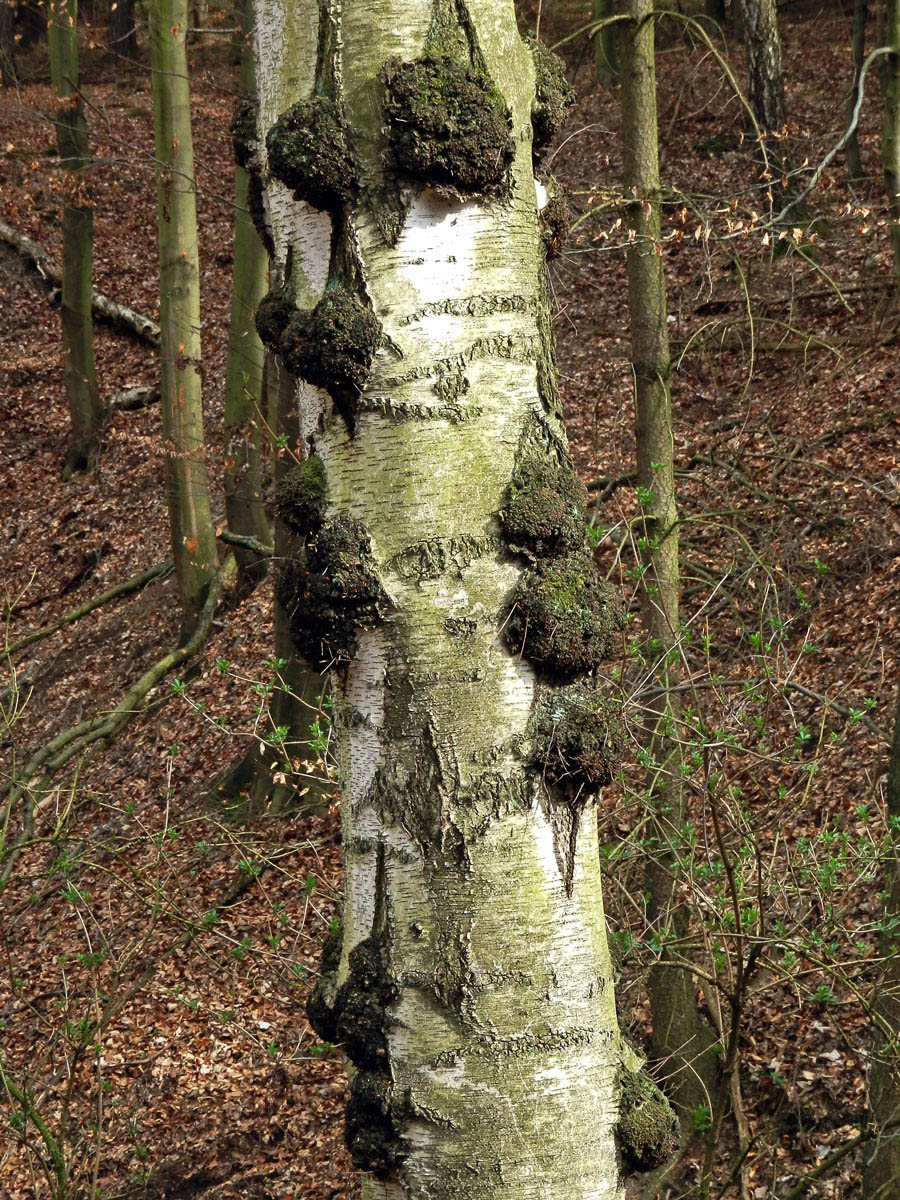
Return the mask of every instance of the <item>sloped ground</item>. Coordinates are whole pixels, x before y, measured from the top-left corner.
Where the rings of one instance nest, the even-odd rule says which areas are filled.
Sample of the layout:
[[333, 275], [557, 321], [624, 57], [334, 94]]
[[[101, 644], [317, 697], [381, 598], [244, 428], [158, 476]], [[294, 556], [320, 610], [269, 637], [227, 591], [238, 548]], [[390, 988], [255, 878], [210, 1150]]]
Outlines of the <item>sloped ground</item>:
[[[811, 248], [773, 229], [765, 246], [765, 199], [746, 148], [727, 148], [742, 120], [709, 47], [662, 24], [659, 60], [660, 125], [667, 200], [663, 241], [676, 357], [673, 392], [684, 523], [685, 698], [698, 723], [688, 777], [696, 834], [689, 876], [702, 901], [708, 965], [727, 994], [738, 949], [762, 946], [743, 1016], [741, 1102], [754, 1145], [746, 1160], [745, 1195], [776, 1198], [860, 1128], [870, 1031], [863, 1007], [874, 977], [885, 745], [897, 672], [898, 483], [897, 308], [877, 170], [878, 96], [863, 106], [864, 156], [871, 180], [855, 196], [846, 188], [840, 156], [808, 203], [822, 226]], [[270, 586], [264, 585], [238, 609], [222, 613], [184, 699], [162, 691], [113, 746], [50, 795], [0, 905], [2, 1067], [35, 1108], [18, 1131], [48, 1159], [34, 1115], [65, 1145], [71, 1179], [105, 1197], [338, 1197], [357, 1195], [339, 1131], [344, 1081], [338, 1057], [316, 1045], [302, 1006], [340, 890], [338, 815], [237, 828], [216, 822], [203, 804], [206, 783], [249, 744], [260, 693], [270, 681]], [[168, 555], [158, 411], [116, 414], [92, 479], [59, 484], [67, 428], [56, 315], [38, 284], [0, 249], [4, 321], [0, 330], [0, 493], [10, 641]], [[579, 221], [571, 246], [552, 269], [561, 380], [575, 456], [596, 497], [601, 556], [628, 595], [635, 593], [633, 453], [626, 297], [619, 190], [618, 95], [595, 87], [581, 39], [566, 49], [580, 98], [549, 167], [572, 190]], [[19, 692], [5, 692], [4, 754], [12, 763], [67, 725], [107, 705], [178, 636], [171, 578], [15, 656]], [[97, 190], [95, 286], [149, 314], [155, 310], [154, 185], [148, 72], [98, 58], [84, 71]], [[235, 75], [220, 47], [198, 52], [192, 76], [200, 219], [207, 431], [214, 512], [221, 514], [221, 400], [230, 298], [230, 120]], [[624, 955], [619, 992], [622, 1021], [638, 1044], [648, 1029], [642, 979], [653, 950], [640, 902], [644, 835], [641, 767], [635, 753], [600, 808], [610, 858], [607, 903]], [[842, 132], [849, 21], [833, 9], [783, 12], [793, 163], [816, 163]], [[0, 215], [58, 254], [51, 96], [35, 61], [36, 81], [1, 95]], [[153, 352], [100, 327], [96, 356], [103, 393], [155, 378]], [[39, 1159], [11, 1138], [0, 1144], [0, 1188], [15, 1199], [48, 1194]], [[638, 738], [647, 687], [629, 629], [619, 678]], [[740, 884], [743, 944], [737, 936], [710, 817], [715, 806]], [[849, 1197], [858, 1191], [858, 1154], [851, 1154], [808, 1192], [815, 1197]], [[551, 42], [585, 21], [586, 4], [543, 13], [542, 34]], [[726, 1179], [737, 1139], [729, 1120], [722, 1141], [719, 1178]], [[680, 1191], [691, 1194], [697, 1158], [685, 1162]]]

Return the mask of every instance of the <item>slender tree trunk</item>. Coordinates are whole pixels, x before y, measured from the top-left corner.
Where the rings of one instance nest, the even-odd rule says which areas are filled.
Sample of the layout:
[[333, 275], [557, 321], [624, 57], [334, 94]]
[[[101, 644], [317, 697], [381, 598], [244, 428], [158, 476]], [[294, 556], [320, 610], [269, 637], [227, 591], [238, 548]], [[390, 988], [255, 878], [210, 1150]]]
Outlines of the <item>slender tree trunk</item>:
[[891, 851], [887, 864], [886, 899], [880, 951], [885, 963], [878, 984], [875, 1011], [877, 1023], [869, 1077], [869, 1104], [876, 1135], [866, 1146], [863, 1185], [864, 1200], [892, 1200], [900, 1191], [900, 690], [898, 693], [886, 793]]
[[675, 493], [666, 292], [660, 233], [660, 194], [652, 0], [628, 0], [627, 11], [633, 20], [622, 31], [623, 191], [628, 200], [628, 221], [634, 236], [626, 251], [634, 381], [637, 476], [643, 519], [638, 534], [643, 566], [641, 601], [651, 670], [659, 695], [649, 705], [648, 728], [652, 765], [648, 782], [656, 849], [647, 871], [649, 920], [663, 942], [662, 961], [649, 975], [654, 1054], [665, 1061], [665, 1070], [682, 1114], [705, 1104], [711, 1109], [716, 1074], [711, 1033], [698, 1014], [695, 985], [689, 971], [673, 967], [666, 942], [683, 943], [688, 933], [688, 915], [679, 896], [683, 871], [676, 849], [687, 817], [681, 778], [681, 716], [678, 691], [679, 583], [678, 516]]
[[217, 554], [207, 486], [202, 413], [198, 251], [195, 190], [186, 52], [187, 0], [152, 0], [150, 11], [150, 39], [158, 203], [158, 235], [160, 274], [161, 400], [167, 498], [174, 557], [182, 610], [182, 641], [191, 635], [217, 569]]
[[[251, 750], [214, 782], [210, 795], [233, 815], [277, 814], [299, 806], [308, 811], [320, 811], [334, 794], [313, 743], [316, 729], [324, 736], [328, 723], [321, 704], [326, 679], [302, 660], [290, 639], [289, 619], [276, 589], [274, 605], [274, 658], [280, 665], [265, 724]], [[297, 382], [282, 368], [278, 356], [269, 352], [265, 364], [267, 421], [273, 444], [274, 478], [277, 492], [304, 449], [300, 426]], [[276, 181], [269, 182], [268, 235], [274, 256], [271, 273], [274, 284], [281, 284], [290, 250], [290, 236], [305, 215], [314, 222], [305, 205], [297, 205]], [[248, 188], [261, 188], [263, 155], [255, 68], [244, 79], [246, 101], [243, 121], [234, 123], [236, 153], [245, 161]], [[299, 61], [294, 70], [285, 70], [267, 79], [266, 103], [273, 114], [268, 123], [313, 87], [314, 75], [310, 67], [305, 77]], [[301, 552], [302, 544], [277, 511], [274, 524], [275, 563], [284, 563]], [[293, 279], [302, 302], [312, 307], [320, 297], [324, 281], [307, 281], [298, 272]], [[278, 28], [270, 12], [262, 13], [268, 24], [263, 39], [276, 37]], [[251, 31], [254, 11], [248, 8], [244, 20]], [[252, 43], [244, 55], [243, 65], [252, 64]], [[258, 410], [248, 419], [263, 423]], [[289, 62], [286, 46], [278, 61]], [[262, 249], [257, 232], [251, 227], [250, 232]], [[255, 311], [260, 301], [257, 293], [252, 306]], [[235, 282], [240, 278], [235, 257]], [[254, 323], [251, 336], [257, 337]]]
[[[261, 409], [264, 352], [255, 324], [255, 312], [266, 290], [267, 254], [248, 212], [248, 174], [244, 164], [235, 162], [235, 222], [232, 298], [224, 403], [225, 463], [224, 485], [226, 518], [229, 529], [268, 544], [271, 536], [265, 512], [262, 479], [262, 455], [264, 424]], [[244, 39], [240, 75], [238, 111], [250, 111], [254, 102], [255, 90], [253, 63], [248, 30]], [[266, 573], [267, 560], [251, 550], [235, 550], [243, 588], [252, 588]]]
[[[595, 77], [604, 85], [609, 86], [618, 81], [620, 74], [618, 47], [618, 32], [616, 23], [601, 27], [594, 36], [594, 49]], [[593, 0], [593, 13], [595, 21], [611, 17], [616, 13], [616, 0]]]
[[71, 421], [70, 442], [62, 477], [92, 469], [97, 435], [105, 416], [98, 390], [94, 362], [91, 299], [91, 279], [93, 244], [93, 214], [86, 175], [89, 153], [84, 109], [78, 86], [77, 0], [52, 0], [48, 30], [51, 77], [58, 102], [57, 117], [57, 139], [61, 165], [64, 170], [62, 224], [62, 275], [61, 298], [62, 339], [65, 382]]
[[782, 133], [785, 112], [780, 39], [775, 0], [740, 0], [747, 56], [748, 80], [748, 95], [757, 122], [766, 134]]
[[896, 48], [882, 60], [881, 78], [884, 107], [881, 148], [883, 172], [886, 190], [891, 242], [893, 253], [895, 275], [900, 286], [900, 0], [885, 0], [884, 11], [884, 40], [882, 44]]
[[11, 86], [15, 81], [15, 6], [7, 0], [0, 0], [0, 86]]
[[108, 30], [108, 49], [118, 57], [133, 61], [137, 59], [137, 33], [135, 21], [135, 0], [111, 0]]
[[[868, 11], [868, 0], [854, 0], [852, 38], [853, 83], [847, 102], [847, 119], [848, 125], [852, 117], [862, 68], [865, 56], [865, 42]], [[848, 176], [851, 183], [859, 183], [864, 177], [860, 154], [858, 131], [858, 125], [851, 133], [846, 146], [846, 157]]]
[[[512, 0], [424, 4], [419, 0], [364, 0], [345, 6], [258, 0], [257, 72], [270, 167], [291, 189], [269, 182], [269, 211], [287, 233], [289, 290], [300, 310], [287, 318], [278, 346], [285, 366], [304, 379], [300, 430], [326, 488], [314, 533], [305, 539], [305, 560], [287, 568], [281, 586], [294, 640], [331, 672], [338, 737], [346, 895], [342, 952], [321, 978], [310, 1017], [345, 1047], [352, 1074], [346, 1133], [365, 1199], [598, 1200], [620, 1196], [614, 1137], [621, 1058], [601, 897], [596, 818], [585, 803], [608, 774], [616, 708], [599, 698], [593, 672], [620, 624], [589, 551], [560, 421], [530, 142], [535, 59], [517, 34]], [[443, 122], [448, 104], [467, 107], [475, 139], [442, 146], [427, 131]], [[316, 61], [315, 95], [286, 114], [277, 101], [284, 72], [309, 83]], [[577, 713], [596, 737], [592, 767], [574, 762]], [[320, 211], [297, 211], [291, 192], [305, 195]], [[419, 99], [432, 116], [415, 118]]]

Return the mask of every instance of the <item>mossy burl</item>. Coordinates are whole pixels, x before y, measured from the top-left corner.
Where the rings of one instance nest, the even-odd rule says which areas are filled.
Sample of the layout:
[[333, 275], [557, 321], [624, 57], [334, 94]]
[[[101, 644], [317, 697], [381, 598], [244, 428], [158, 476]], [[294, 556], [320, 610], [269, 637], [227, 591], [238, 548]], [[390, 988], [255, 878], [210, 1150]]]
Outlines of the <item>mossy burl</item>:
[[430, 54], [412, 62], [389, 59], [381, 73], [385, 88], [384, 112], [395, 162], [400, 171], [437, 189], [460, 195], [499, 195], [503, 189], [515, 151], [512, 135], [512, 118], [501, 93], [484, 74], [445, 55]]
[[232, 140], [234, 157], [237, 165], [246, 170], [250, 167], [255, 154], [257, 131], [258, 108], [248, 97], [240, 97], [237, 102], [229, 127]]
[[317, 533], [323, 524], [327, 494], [327, 483], [322, 459], [316, 455], [312, 455], [284, 474], [279, 486], [275, 500], [275, 510], [293, 532], [302, 536]]
[[531, 111], [534, 150], [538, 154], [546, 148], [562, 128], [569, 109], [575, 101], [575, 92], [565, 76], [565, 62], [542, 42], [530, 36], [527, 42], [533, 58], [536, 80], [536, 92]]
[[339, 287], [327, 290], [312, 312], [294, 312], [281, 333], [277, 347], [287, 369], [312, 384], [326, 389], [352, 432], [355, 422], [358, 399], [366, 384], [373, 359], [382, 337], [382, 326], [373, 312], [353, 293]]
[[586, 499], [586, 490], [569, 464], [562, 465], [549, 456], [526, 453], [517, 460], [500, 518], [503, 534], [513, 548], [524, 551], [532, 557], [540, 558], [575, 549], [583, 544], [585, 536], [584, 506]]
[[569, 238], [572, 222], [572, 217], [567, 190], [553, 180], [548, 185], [549, 198], [539, 214], [541, 237], [547, 260], [551, 260], [561, 255]]
[[352, 517], [340, 516], [323, 525], [317, 533], [308, 539], [305, 560], [290, 560], [283, 566], [278, 583], [279, 599], [287, 614], [292, 641], [304, 659], [315, 668], [324, 671], [334, 664], [349, 661], [356, 654], [358, 629], [378, 624], [387, 599], [379, 580], [369, 538], [362, 523]]
[[625, 734], [620, 705], [600, 690], [576, 685], [552, 690], [539, 707], [535, 738], [536, 754], [547, 782], [565, 787], [566, 791], [576, 795], [608, 785], [618, 767], [624, 747]]
[[261, 341], [268, 348], [278, 352], [281, 337], [291, 319], [298, 310], [287, 289], [282, 287], [273, 289], [262, 298], [257, 307], [255, 318], [256, 329]]
[[390, 1078], [381, 1073], [363, 1071], [356, 1074], [351, 1084], [345, 1112], [345, 1143], [355, 1166], [361, 1171], [369, 1173], [380, 1179], [388, 1178], [402, 1163], [408, 1155], [409, 1148], [402, 1136], [402, 1127], [414, 1116], [408, 1099], [398, 1097]]
[[339, 106], [326, 96], [318, 95], [295, 102], [277, 120], [268, 132], [266, 139], [269, 169], [272, 175], [293, 191], [296, 199], [305, 201], [317, 209], [334, 212], [357, 195], [359, 184], [359, 168], [347, 136], [348, 128]]
[[646, 1172], [661, 1166], [677, 1151], [679, 1143], [679, 1123], [676, 1113], [665, 1096], [650, 1076], [643, 1072], [629, 1071], [623, 1068], [619, 1073], [620, 1103], [616, 1132], [620, 1150], [627, 1167], [635, 1171]]
[[523, 572], [515, 590], [513, 607], [504, 627], [505, 642], [513, 653], [522, 654], [555, 679], [572, 679], [591, 673], [612, 651], [615, 634], [624, 627], [624, 611], [618, 596], [600, 575], [589, 551], [582, 549], [549, 561], [540, 562]]
[[337, 1040], [337, 1022], [338, 1012], [334, 999], [336, 992], [336, 977], [342, 953], [343, 927], [340, 922], [335, 922], [324, 939], [321, 958], [320, 976], [307, 998], [306, 1009], [308, 1020], [313, 1030], [322, 1041], [333, 1043]]

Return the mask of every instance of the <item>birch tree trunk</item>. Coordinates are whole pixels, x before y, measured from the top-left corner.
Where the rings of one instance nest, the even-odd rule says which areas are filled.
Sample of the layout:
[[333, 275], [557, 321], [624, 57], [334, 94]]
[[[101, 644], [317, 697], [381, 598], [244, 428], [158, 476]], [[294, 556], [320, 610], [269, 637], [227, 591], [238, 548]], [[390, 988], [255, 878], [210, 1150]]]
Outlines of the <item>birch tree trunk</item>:
[[716, 1075], [712, 1033], [700, 1020], [691, 972], [673, 965], [683, 954], [689, 923], [678, 885], [683, 872], [677, 850], [687, 815], [681, 779], [679, 676], [679, 518], [676, 505], [665, 277], [662, 257], [653, 10], [653, 0], [628, 0], [626, 10], [631, 18], [621, 33], [623, 162], [623, 188], [632, 238], [626, 252], [634, 384], [638, 495], [643, 509], [638, 541], [642, 560], [641, 600], [650, 674], [658, 694], [649, 704], [645, 722], [652, 765], [648, 780], [655, 848], [647, 869], [648, 919], [662, 942], [661, 963], [649, 972], [654, 1055], [663, 1060], [671, 1091], [684, 1115], [705, 1104], [712, 1113]]
[[[619, 738], [616, 707], [601, 693], [595, 669], [612, 648], [622, 618], [585, 545], [584, 519], [560, 420], [532, 156], [532, 114], [549, 130], [553, 90], [534, 71], [547, 61], [519, 39], [511, 0], [360, 0], [349, 6], [257, 0], [257, 56], [262, 127], [268, 130], [267, 216], [285, 289], [260, 307], [266, 336], [300, 383], [301, 443], [310, 453], [281, 504], [308, 532], [300, 558], [282, 573], [281, 593], [296, 644], [331, 673], [340, 762], [346, 897], [342, 947], [332, 947], [308, 1009], [319, 1035], [343, 1043], [352, 1073], [346, 1135], [366, 1199], [489, 1200], [494, 1197], [593, 1200], [621, 1195], [614, 1133], [617, 1120], [629, 1155], [647, 1160], [671, 1150], [672, 1116], [646, 1082], [622, 1068], [601, 895], [596, 820], [588, 800], [610, 777]], [[635, 1146], [635, 1112], [654, 1113], [655, 1155]], [[282, 80], [295, 80], [300, 99], [285, 111]]]
[[864, 1156], [863, 1200], [887, 1200], [897, 1194], [900, 1187], [900, 691], [898, 691], [886, 794], [891, 852], [888, 859], [885, 886], [886, 900], [880, 949], [884, 964], [878, 983], [875, 1010], [876, 1023], [875, 1042], [868, 1083], [870, 1114], [876, 1130], [874, 1138], [867, 1144]]
[[206, 452], [202, 413], [198, 251], [195, 190], [186, 52], [187, 0], [151, 0], [149, 22], [157, 178], [160, 297], [161, 404], [165, 462], [165, 481], [174, 559], [182, 609], [182, 643], [191, 635], [219, 566], [207, 487]]
[[884, 110], [881, 145], [882, 167], [886, 190], [891, 243], [893, 252], [895, 276], [900, 287], [900, 0], [885, 0], [883, 13], [884, 29], [882, 44], [893, 47], [892, 52], [884, 57], [880, 74], [884, 101]]
[[96, 438], [105, 416], [97, 385], [94, 361], [91, 298], [91, 281], [93, 246], [93, 213], [86, 176], [89, 154], [84, 108], [78, 85], [77, 0], [52, 0], [49, 12], [48, 35], [51, 76], [58, 103], [56, 126], [60, 162], [63, 169], [61, 322], [65, 383], [71, 422], [70, 442], [63, 470], [63, 479], [93, 468]]
[[[255, 125], [255, 79], [250, 41], [249, 6], [244, 7], [238, 107], [233, 124], [236, 150], [235, 179], [235, 220], [232, 297], [224, 402], [225, 463], [224, 482], [226, 519], [229, 530], [269, 545], [271, 536], [265, 512], [262, 481], [262, 455], [265, 427], [261, 409], [264, 352], [255, 324], [255, 311], [266, 290], [267, 254], [248, 211], [249, 178], [239, 123], [248, 119]], [[243, 588], [251, 588], [265, 575], [267, 560], [251, 550], [234, 549]]]

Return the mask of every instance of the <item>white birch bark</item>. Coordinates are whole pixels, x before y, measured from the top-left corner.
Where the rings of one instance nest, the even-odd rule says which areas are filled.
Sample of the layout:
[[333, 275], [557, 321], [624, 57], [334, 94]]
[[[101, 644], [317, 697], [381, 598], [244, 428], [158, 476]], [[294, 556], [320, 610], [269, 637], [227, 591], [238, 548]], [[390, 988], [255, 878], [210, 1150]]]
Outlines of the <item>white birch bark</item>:
[[[294, 100], [311, 95], [316, 64], [342, 102], [360, 164], [360, 196], [336, 222], [357, 263], [364, 295], [384, 331], [351, 431], [324, 391], [301, 385], [303, 437], [325, 465], [329, 517], [349, 516], [364, 524], [388, 603], [381, 625], [361, 632], [353, 661], [332, 672], [340, 761], [346, 888], [343, 951], [335, 985], [348, 980], [350, 951], [377, 934], [390, 980], [384, 1079], [393, 1101], [387, 1134], [397, 1152], [389, 1170], [363, 1173], [364, 1198], [610, 1200], [621, 1195], [614, 1134], [621, 1058], [600, 885], [596, 822], [590, 807], [575, 834], [562, 826], [528, 751], [538, 680], [527, 660], [507, 650], [500, 632], [525, 563], [503, 544], [498, 523], [524, 427], [536, 418], [564, 437], [553, 397], [549, 319], [531, 150], [532, 58], [518, 34], [511, 0], [468, 0], [467, 7], [440, 6], [464, 23], [512, 114], [515, 149], [509, 195], [493, 201], [449, 199], [422, 185], [406, 186], [409, 209], [393, 244], [379, 205], [385, 181], [381, 70], [388, 58], [416, 59], [424, 53], [436, 10], [421, 0], [358, 0], [349, 4], [256, 0], [256, 57], [263, 133]], [[275, 252], [300, 307], [312, 308], [332, 270], [332, 218], [307, 207], [271, 178], [265, 190]], [[320, 19], [334, 23], [327, 63], [317, 49]]]

